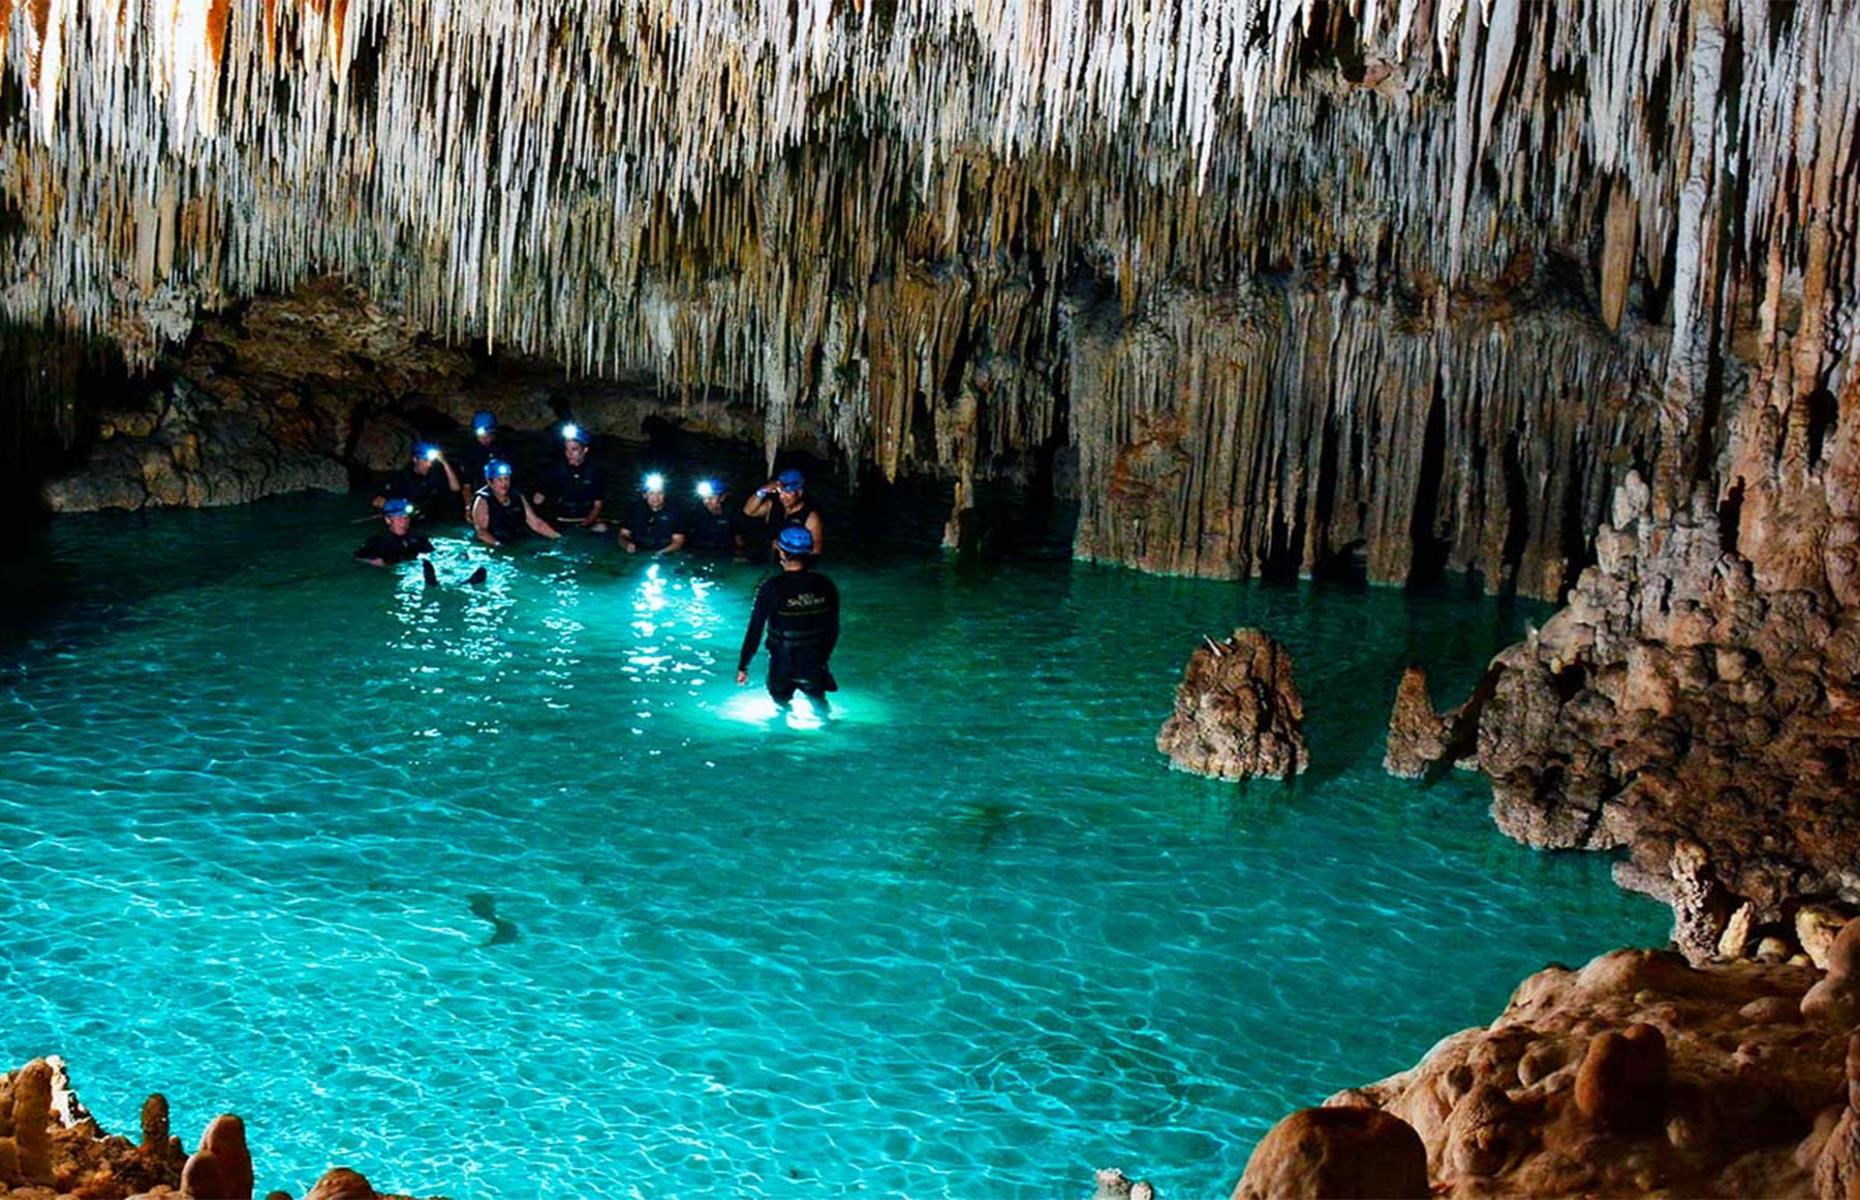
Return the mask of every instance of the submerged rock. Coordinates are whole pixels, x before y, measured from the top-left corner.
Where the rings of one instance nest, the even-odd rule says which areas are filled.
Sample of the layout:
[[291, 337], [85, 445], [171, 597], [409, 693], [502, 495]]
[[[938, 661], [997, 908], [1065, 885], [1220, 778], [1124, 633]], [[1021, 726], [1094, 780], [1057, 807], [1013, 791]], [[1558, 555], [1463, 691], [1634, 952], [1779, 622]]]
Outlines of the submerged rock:
[[1229, 780], [1260, 776], [1282, 780], [1307, 769], [1308, 753], [1302, 729], [1303, 705], [1293, 679], [1291, 657], [1279, 644], [1258, 629], [1240, 628], [1224, 643], [1207, 642], [1192, 653], [1175, 697], [1174, 711], [1157, 734], [1157, 746], [1181, 769]]
[[366, 1178], [360, 1173], [348, 1168], [338, 1167], [330, 1170], [323, 1175], [306, 1195], [304, 1200], [376, 1200], [377, 1194]]
[[1099, 1169], [1095, 1174], [1095, 1187], [1091, 1200], [1156, 1200], [1155, 1188], [1147, 1181], [1133, 1181], [1119, 1168]]

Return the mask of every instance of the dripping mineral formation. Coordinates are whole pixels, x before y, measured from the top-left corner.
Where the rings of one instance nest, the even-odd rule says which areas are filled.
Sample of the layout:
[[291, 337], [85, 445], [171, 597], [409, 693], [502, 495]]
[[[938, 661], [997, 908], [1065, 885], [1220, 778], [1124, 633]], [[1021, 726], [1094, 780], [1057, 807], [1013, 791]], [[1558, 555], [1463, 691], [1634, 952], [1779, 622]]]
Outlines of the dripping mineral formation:
[[0, 313], [112, 339], [135, 364], [153, 364], [207, 312], [333, 272], [426, 333], [550, 358], [582, 374], [649, 374], [671, 405], [721, 392], [751, 397], [769, 451], [802, 431], [884, 471], [943, 474], [963, 508], [986, 478], [1027, 479], [1058, 449], [1076, 452], [1080, 555], [1202, 575], [1311, 570], [1358, 555], [1377, 580], [1473, 569], [1492, 587], [1554, 597], [1586, 561], [1612, 489], [1633, 465], [1651, 479], [1660, 520], [1685, 507], [1693, 486], [1744, 497], [1744, 522], [1787, 513], [1806, 548], [1848, 507], [1839, 482], [1853, 437], [1839, 355], [1853, 334], [1855, 194], [1840, 166], [1852, 149], [1859, 10], [1822, 0], [1784, 7], [1753, 0], [1470, 4], [1391, 0], [1183, 0], [994, 6], [935, 0], [885, 4], [443, 4], [435, 1], [8, 3], [0, 21]]
[[[598, 2], [570, 6], [401, 0], [0, 2], [0, 312], [38, 337], [103, 337], [137, 367], [167, 369], [210, 314], [233, 323], [328, 273], [415, 340], [541, 356], [582, 374], [650, 379], [668, 409], [745, 399], [767, 454], [802, 437], [885, 474], [934, 473], [952, 485], [957, 521], [990, 479], [1076, 491], [1078, 556], [1204, 576], [1314, 573], [1359, 561], [1371, 579], [1399, 582], [1453, 569], [1569, 607], [1498, 661], [1469, 714], [1503, 829], [1535, 844], [1627, 851], [1622, 879], [1671, 900], [1686, 954], [1811, 955], [1816, 913], [1858, 904], [1855, 735], [1860, 733], [1860, 377], [1851, 356], [1860, 328], [1860, 6], [1829, 1], [1112, 0], [1097, 4]], [[122, 502], [209, 503], [226, 475], [235, 497], [332, 480], [325, 458], [354, 458], [352, 412], [311, 399], [299, 421], [258, 418], [211, 389], [111, 430], [141, 482]], [[1641, 1025], [1667, 1029], [1637, 996], [1681, 995], [1674, 976], [1631, 994], [1571, 984], [1621, 1038], [1600, 1056], [1630, 1077], [1654, 1059]], [[192, 439], [245, 418], [266, 470], [194, 470]], [[1490, 1091], [1467, 1103], [1467, 1169], [1481, 1176], [1517, 1121]], [[49, 425], [77, 441], [96, 436], [100, 414], [59, 395]], [[21, 405], [57, 371], [5, 381]], [[315, 392], [291, 382], [264, 392], [267, 409]], [[1436, 753], [1411, 695], [1418, 760]], [[1636, 1188], [1632, 1171], [1572, 1187]], [[1760, 1178], [1720, 1174], [1693, 1183], [1735, 1189]], [[1668, 1071], [1692, 1051], [1665, 1031]]]

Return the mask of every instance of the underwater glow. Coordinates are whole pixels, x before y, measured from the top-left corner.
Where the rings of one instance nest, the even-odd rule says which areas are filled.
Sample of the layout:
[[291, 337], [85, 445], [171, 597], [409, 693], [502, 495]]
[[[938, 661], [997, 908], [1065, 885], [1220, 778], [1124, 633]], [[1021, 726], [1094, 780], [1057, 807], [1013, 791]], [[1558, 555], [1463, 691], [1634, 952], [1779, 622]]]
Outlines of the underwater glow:
[[[1614, 889], [1604, 859], [1534, 855], [1493, 831], [1478, 782], [1456, 774], [1423, 789], [1380, 774], [1383, 705], [1364, 701], [1412, 657], [1431, 663], [1442, 696], [1471, 687], [1490, 653], [1522, 625], [1491, 601], [1242, 586], [1047, 563], [971, 577], [940, 561], [836, 559], [830, 570], [848, 604], [829, 716], [777, 710], [763, 686], [764, 653], [737, 687], [736, 659], [760, 566], [626, 557], [591, 540], [488, 551], [453, 528], [433, 529], [439, 588], [422, 587], [418, 567], [353, 567], [355, 500], [320, 498], [223, 510], [63, 519], [50, 532], [71, 606], [0, 652], [0, 922], [20, 933], [1, 954], [0, 1063], [58, 1051], [105, 1128], [134, 1131], [142, 1096], [162, 1089], [183, 1131], [228, 1110], [245, 1116], [261, 1185], [300, 1192], [333, 1161], [353, 1164], [384, 1190], [470, 1199], [511, 1196], [1055, 1195], [1113, 1162], [1136, 1168], [1170, 1197], [1226, 1193], [1263, 1128], [1289, 1110], [1410, 1065], [1445, 1033], [1492, 1018], [1521, 977], [1545, 963], [1666, 937], [1666, 908]], [[1315, 769], [1293, 785], [1236, 787], [1169, 771], [1152, 744], [1188, 648], [1237, 621], [1274, 629], [1297, 658]], [[1110, 645], [1106, 614], [1145, 636]]]

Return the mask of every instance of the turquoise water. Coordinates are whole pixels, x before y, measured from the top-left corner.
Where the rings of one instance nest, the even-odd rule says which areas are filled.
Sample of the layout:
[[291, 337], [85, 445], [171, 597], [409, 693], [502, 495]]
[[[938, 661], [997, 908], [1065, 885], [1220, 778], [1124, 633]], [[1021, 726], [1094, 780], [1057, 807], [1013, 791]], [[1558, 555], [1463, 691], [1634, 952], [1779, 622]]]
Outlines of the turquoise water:
[[[967, 574], [938, 559], [830, 563], [848, 604], [836, 721], [792, 729], [729, 678], [755, 570], [660, 570], [583, 544], [493, 559], [487, 587], [424, 592], [416, 576], [350, 567], [355, 502], [320, 498], [217, 512], [63, 519], [51, 536], [69, 588], [60, 608], [0, 650], [0, 1064], [60, 1052], [104, 1125], [132, 1133], [143, 1094], [164, 1090], [187, 1139], [223, 1109], [245, 1115], [261, 1184], [301, 1191], [327, 1164], [353, 1164], [384, 1188], [478, 1196], [1084, 1196], [1094, 1167], [1120, 1164], [1176, 1197], [1226, 1195], [1262, 1130], [1287, 1110], [1409, 1065], [1443, 1034], [1493, 1018], [1519, 979], [1544, 964], [1665, 937], [1663, 910], [1615, 890], [1600, 856], [1550, 857], [1514, 847], [1491, 828], [1481, 781], [1458, 776], [1424, 789], [1380, 774], [1382, 727], [1404, 662], [1433, 663], [1439, 699], [1460, 692], [1524, 616], [1479, 599], [1340, 588], [1238, 586], [1052, 563]], [[1314, 771], [1295, 785], [1227, 785], [1169, 771], [1151, 743], [1189, 649], [1238, 623], [1260, 624], [1290, 645], [1307, 702]], [[483, 553], [456, 539], [440, 544], [441, 574], [459, 579]]]

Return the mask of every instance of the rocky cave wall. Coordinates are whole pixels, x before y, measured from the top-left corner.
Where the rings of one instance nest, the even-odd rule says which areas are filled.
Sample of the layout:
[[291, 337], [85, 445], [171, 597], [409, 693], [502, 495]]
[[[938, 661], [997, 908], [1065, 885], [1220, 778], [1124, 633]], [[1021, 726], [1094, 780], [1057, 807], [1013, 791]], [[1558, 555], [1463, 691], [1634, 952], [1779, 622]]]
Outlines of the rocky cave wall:
[[0, 0], [0, 312], [112, 338], [135, 364], [154, 364], [208, 313], [330, 273], [441, 342], [544, 356], [579, 374], [651, 379], [672, 407], [694, 396], [749, 397], [767, 450], [812, 437], [852, 462], [954, 479], [959, 504], [1069, 439], [1079, 452], [1080, 554], [1199, 574], [1307, 569], [1360, 550], [1374, 579], [1474, 568], [1488, 584], [1551, 597], [1584, 562], [1611, 488], [1632, 465], [1652, 479], [1662, 515], [1682, 510], [1691, 486], [1744, 480], [1747, 520], [1778, 503], [1759, 441], [1778, 437], [1753, 412], [1833, 389], [1831, 352], [1851, 320], [1851, 184], [1854, 12], [1842, 5], [1663, 0], [1643, 5], [1270, 0], [993, 7], [929, 0], [883, 5], [701, 5], [702, 20], [629, 0], [569, 8], [354, 1], [23, 4]]
[[[585, 375], [650, 380], [669, 408], [744, 400], [768, 452], [809, 438], [886, 476], [929, 471], [954, 480], [960, 510], [987, 480], [1023, 476], [1062, 439], [1076, 449], [1081, 555], [1212, 575], [1322, 566], [1360, 550], [1372, 577], [1394, 581], [1453, 566], [1546, 597], [1578, 574], [1571, 615], [1497, 664], [1481, 757], [1498, 782], [1501, 824], [1550, 845], [1639, 846], [1642, 884], [1783, 920], [1788, 897], [1860, 894], [1825, 863], [1852, 811], [1851, 713], [1839, 675], [1858, 595], [1860, 434], [1851, 347], [1860, 327], [1860, 7], [1824, 1], [1666, 0], [1531, 5], [1519, 0], [1195, 0], [997, 7], [936, 0], [556, 7], [368, 0], [0, 3], [0, 313], [113, 340], [134, 363], [153, 364], [207, 314], [333, 274], [413, 332], [551, 359]], [[1823, 729], [1808, 782], [1769, 727]], [[1799, 825], [1780, 800], [1821, 788]], [[1669, 771], [1666, 799], [1647, 800], [1651, 766]]]

